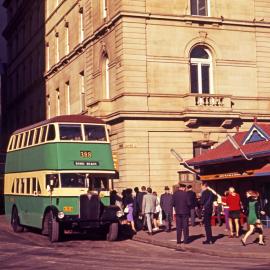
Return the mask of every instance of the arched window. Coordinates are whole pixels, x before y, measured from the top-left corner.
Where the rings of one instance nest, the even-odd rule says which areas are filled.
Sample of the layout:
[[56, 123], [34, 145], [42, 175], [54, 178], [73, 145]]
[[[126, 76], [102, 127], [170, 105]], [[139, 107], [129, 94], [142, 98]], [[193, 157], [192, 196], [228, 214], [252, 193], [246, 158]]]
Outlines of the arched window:
[[212, 57], [210, 51], [204, 46], [195, 46], [197, 47], [193, 48], [190, 54], [190, 71], [191, 89], [191, 93], [201, 93], [206, 94], [213, 93], [213, 89], [212, 66]]
[[110, 86], [109, 76], [110, 78], [109, 69], [109, 59], [107, 54], [106, 53], [103, 55], [102, 64], [102, 84], [103, 94], [103, 98], [108, 99], [110, 98], [110, 89], [109, 84]]

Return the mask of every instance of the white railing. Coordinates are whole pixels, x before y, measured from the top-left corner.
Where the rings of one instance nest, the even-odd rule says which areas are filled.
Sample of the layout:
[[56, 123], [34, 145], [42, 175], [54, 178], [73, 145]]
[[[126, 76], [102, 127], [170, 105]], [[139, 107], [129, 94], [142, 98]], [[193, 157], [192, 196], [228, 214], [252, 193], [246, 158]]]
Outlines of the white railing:
[[199, 94], [194, 97], [195, 99], [195, 105], [198, 106], [203, 106], [220, 107], [224, 107], [224, 96], [220, 96], [206, 95], [201, 95]]

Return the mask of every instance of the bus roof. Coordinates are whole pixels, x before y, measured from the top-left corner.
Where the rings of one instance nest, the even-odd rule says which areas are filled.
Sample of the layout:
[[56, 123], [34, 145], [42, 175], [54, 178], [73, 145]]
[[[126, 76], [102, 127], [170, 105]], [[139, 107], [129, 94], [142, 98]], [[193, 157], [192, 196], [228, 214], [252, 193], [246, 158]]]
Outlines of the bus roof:
[[61, 116], [56, 116], [52, 118], [33, 124], [17, 130], [12, 133], [15, 134], [23, 132], [40, 126], [52, 123], [78, 123], [97, 124], [104, 124], [106, 123], [102, 120], [101, 119], [86, 115], [59, 115]]

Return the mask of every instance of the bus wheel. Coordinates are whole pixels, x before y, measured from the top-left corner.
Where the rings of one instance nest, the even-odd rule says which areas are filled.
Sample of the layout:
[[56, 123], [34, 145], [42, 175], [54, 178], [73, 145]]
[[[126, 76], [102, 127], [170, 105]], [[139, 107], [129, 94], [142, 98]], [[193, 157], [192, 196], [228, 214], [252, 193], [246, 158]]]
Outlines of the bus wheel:
[[60, 228], [59, 223], [54, 216], [52, 211], [50, 211], [45, 215], [48, 215], [48, 217], [44, 219], [47, 220], [48, 224], [48, 236], [50, 241], [53, 242], [58, 242], [60, 239]]
[[14, 232], [19, 233], [19, 232], [23, 232], [24, 228], [24, 227], [20, 225], [20, 222], [17, 208], [15, 206], [12, 211], [11, 224], [12, 227]]
[[107, 240], [110, 241], [116, 241], [118, 237], [118, 223], [111, 223], [109, 227], [109, 229], [107, 235]]

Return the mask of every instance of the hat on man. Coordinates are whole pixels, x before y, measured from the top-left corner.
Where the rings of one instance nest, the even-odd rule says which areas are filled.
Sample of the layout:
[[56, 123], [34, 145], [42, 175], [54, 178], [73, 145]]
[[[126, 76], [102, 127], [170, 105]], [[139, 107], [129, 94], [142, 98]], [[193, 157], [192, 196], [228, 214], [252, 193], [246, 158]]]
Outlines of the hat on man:
[[171, 189], [167, 186], [165, 186], [164, 190], [169, 190]]
[[182, 188], [186, 188], [186, 185], [184, 184], [180, 184], [179, 187]]

